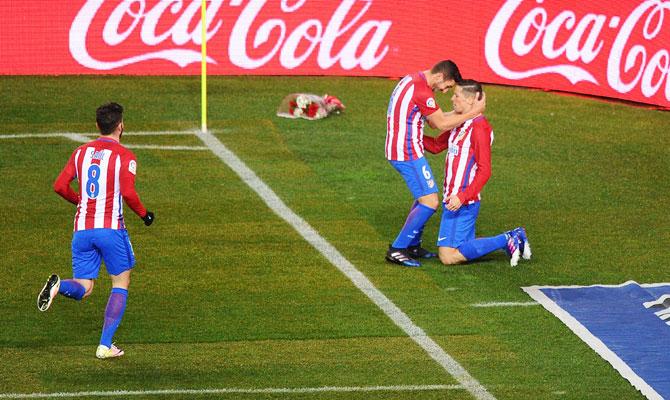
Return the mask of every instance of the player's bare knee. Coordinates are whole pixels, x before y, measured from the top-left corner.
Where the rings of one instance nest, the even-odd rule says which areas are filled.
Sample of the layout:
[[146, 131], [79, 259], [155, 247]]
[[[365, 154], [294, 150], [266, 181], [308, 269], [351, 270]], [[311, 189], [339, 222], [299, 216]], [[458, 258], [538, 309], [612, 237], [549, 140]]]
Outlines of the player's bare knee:
[[83, 298], [89, 297], [88, 296], [92, 293], [94, 286], [94, 281], [92, 280], [79, 280], [78, 282], [84, 287], [85, 291], [82, 297]]
[[130, 274], [131, 270], [127, 270], [117, 275], [111, 275], [112, 282], [112, 286], [116, 288], [126, 289], [126, 291], [129, 287], [130, 281]]
[[438, 194], [430, 194], [432, 195], [427, 195], [420, 198], [419, 201], [422, 204], [435, 210], [439, 207], [439, 199], [437, 195]]
[[440, 254], [439, 258], [443, 265], [453, 265], [458, 263], [456, 259], [451, 255], [444, 255]]
[[441, 262], [445, 265], [453, 265], [462, 263], [465, 259], [464, 258], [457, 249], [450, 248], [440, 247], [439, 252], [439, 258]]

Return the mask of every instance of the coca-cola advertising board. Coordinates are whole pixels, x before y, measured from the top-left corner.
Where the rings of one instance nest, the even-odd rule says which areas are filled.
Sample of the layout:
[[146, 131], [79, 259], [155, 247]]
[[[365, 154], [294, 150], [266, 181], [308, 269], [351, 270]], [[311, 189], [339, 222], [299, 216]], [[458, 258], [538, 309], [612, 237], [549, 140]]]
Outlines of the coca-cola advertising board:
[[[579, 1], [555, 0], [445, 0], [441, 1], [347, 0], [208, 0], [205, 24], [207, 35], [208, 73], [214, 75], [326, 75], [399, 77], [429, 67], [438, 60], [451, 59], [457, 62], [464, 76], [485, 82], [550, 89], [622, 99], [670, 108], [670, 0], [601, 0]], [[201, 49], [201, 0], [0, 0], [0, 75], [120, 74], [141, 75], [196, 75], [200, 73]]]

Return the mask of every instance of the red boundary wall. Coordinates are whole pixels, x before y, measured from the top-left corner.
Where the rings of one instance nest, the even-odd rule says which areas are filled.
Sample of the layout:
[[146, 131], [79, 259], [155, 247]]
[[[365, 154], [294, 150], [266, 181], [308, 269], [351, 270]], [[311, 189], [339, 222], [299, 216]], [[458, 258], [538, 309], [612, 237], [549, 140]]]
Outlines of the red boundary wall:
[[[208, 73], [214, 75], [327, 75], [399, 77], [411, 72], [429, 67], [438, 60], [451, 59], [457, 62], [464, 75], [484, 82], [564, 91], [640, 102], [670, 108], [670, 0], [594, 0], [577, 2], [570, 0], [412, 0], [208, 0]], [[200, 0], [1, 0], [0, 5], [0, 75], [124, 74], [131, 75], [196, 75], [200, 73]]]

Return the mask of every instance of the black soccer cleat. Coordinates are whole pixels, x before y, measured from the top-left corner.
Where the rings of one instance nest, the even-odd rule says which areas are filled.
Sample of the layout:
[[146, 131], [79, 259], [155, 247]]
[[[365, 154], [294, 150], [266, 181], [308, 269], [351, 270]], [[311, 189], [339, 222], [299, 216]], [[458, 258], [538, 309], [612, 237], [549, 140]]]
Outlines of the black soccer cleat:
[[390, 246], [386, 254], [386, 260], [392, 263], [408, 267], [419, 267], [421, 266], [420, 262], [414, 259], [409, 256], [406, 249], [394, 248]]
[[415, 245], [417, 246], [412, 246], [408, 247], [407, 252], [410, 257], [416, 259], [427, 259], [434, 258], [438, 257], [438, 255], [421, 247], [421, 245]]
[[58, 275], [54, 274], [49, 277], [49, 278], [43, 288], [40, 292], [37, 299], [37, 305], [39, 310], [43, 312], [47, 310], [50, 306], [53, 300], [57, 294], [59, 290], [60, 284], [60, 279]]

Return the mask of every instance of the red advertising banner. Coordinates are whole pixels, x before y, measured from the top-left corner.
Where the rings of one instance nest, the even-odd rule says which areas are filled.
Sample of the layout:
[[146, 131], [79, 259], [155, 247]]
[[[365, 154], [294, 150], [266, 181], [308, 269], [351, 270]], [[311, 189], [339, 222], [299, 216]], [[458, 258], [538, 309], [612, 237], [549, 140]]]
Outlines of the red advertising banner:
[[[670, 0], [594, 0], [577, 2], [570, 0], [415, 0], [411, 2], [392, 0], [208, 0], [207, 32], [208, 72], [213, 75], [330, 75], [399, 77], [430, 66], [441, 59], [452, 59], [458, 64], [464, 76], [485, 82], [550, 89], [622, 99], [670, 108]], [[0, 0], [0, 75], [119, 74], [142, 75], [196, 75], [200, 73], [201, 17], [199, 0]]]

